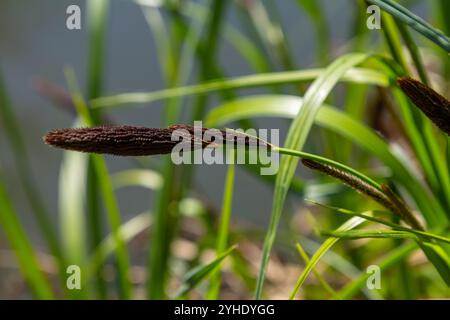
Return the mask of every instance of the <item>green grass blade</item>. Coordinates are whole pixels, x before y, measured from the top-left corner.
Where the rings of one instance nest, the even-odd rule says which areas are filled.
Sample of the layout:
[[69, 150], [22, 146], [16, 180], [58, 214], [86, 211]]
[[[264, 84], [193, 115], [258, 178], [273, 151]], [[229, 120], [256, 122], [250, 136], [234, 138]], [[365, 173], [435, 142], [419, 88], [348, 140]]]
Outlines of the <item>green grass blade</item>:
[[[319, 282], [326, 292], [327, 291], [333, 298], [338, 299], [337, 293], [335, 291], [326, 281], [318, 271], [314, 268], [312, 268], [312, 271]], [[300, 244], [301, 243], [296, 242], [296, 248], [299, 254], [302, 258], [304, 261], [306, 265], [310, 263], [310, 259], [305, 251]]]
[[[131, 298], [131, 288], [128, 277], [129, 275], [129, 261], [127, 249], [124, 241], [121, 236], [119, 230], [121, 223], [120, 213], [108, 172], [104, 158], [100, 155], [90, 155], [102, 196], [111, 230], [114, 235], [116, 246], [116, 256], [120, 290], [120, 294], [122, 298], [127, 299]], [[86, 125], [92, 126], [94, 121], [79, 89], [74, 73], [72, 69], [66, 69], [65, 72], [69, 88], [73, 101], [78, 113]]]
[[[321, 258], [327, 251], [331, 249], [331, 247], [339, 241], [339, 238], [331, 237], [324, 242], [311, 258], [310, 262], [307, 264], [299, 277], [295, 286], [290, 295], [289, 299], [294, 299], [309, 274]], [[343, 231], [352, 229], [356, 227], [366, 220], [358, 217], [355, 217], [348, 220], [337, 229], [339, 231]]]
[[159, 63], [162, 69], [161, 73], [165, 79], [166, 83], [170, 82], [170, 77], [175, 73], [176, 67], [175, 59], [173, 55], [173, 51], [171, 46], [170, 37], [167, 37], [168, 33], [161, 13], [159, 8], [151, 6], [151, 7], [142, 6], [143, 13], [152, 33], [157, 51]]
[[216, 270], [219, 268], [224, 259], [232, 253], [236, 246], [232, 246], [227, 250], [219, 256], [217, 257], [211, 262], [205, 265], [201, 265], [193, 269], [186, 274], [184, 278], [181, 286], [179, 290], [175, 296], [176, 298], [180, 298], [184, 296], [196, 287], [202, 281], [212, 274]]
[[0, 174], [0, 226], [3, 230], [18, 260], [18, 263], [27, 283], [30, 287], [37, 299], [50, 299], [55, 298], [51, 287], [41, 270], [37, 261], [35, 253], [28, 238], [26, 233], [18, 219], [18, 215], [11, 203], [3, 182], [2, 176]]
[[120, 216], [120, 212], [113, 190], [112, 184], [110, 180], [107, 167], [103, 157], [98, 155], [93, 155], [92, 158], [97, 176], [107, 215], [116, 245], [116, 255], [120, 290], [120, 294], [123, 299], [130, 299], [132, 294], [129, 280], [129, 259], [125, 241], [120, 233], [121, 220]]
[[[226, 179], [224, 191], [222, 209], [221, 216], [217, 238], [216, 249], [216, 254], [218, 257], [225, 252], [228, 246], [229, 237], [230, 229], [230, 223], [232, 211], [233, 196], [235, 173], [235, 168], [233, 163], [234, 159], [234, 154], [232, 151], [230, 155], [227, 174]], [[209, 290], [207, 294], [207, 298], [212, 300], [216, 300], [219, 296], [221, 285], [221, 277], [220, 270], [213, 272], [211, 277]]]
[[450, 39], [441, 31], [435, 28], [423, 19], [416, 15], [411, 12], [399, 4], [391, 0], [368, 0], [368, 2], [376, 5], [396, 18], [409, 26], [429, 39], [442, 48], [448, 53], [450, 52]]
[[446, 251], [440, 246], [436, 244], [428, 242], [418, 241], [419, 246], [423, 251], [429, 260], [434, 266], [443, 280], [444, 280], [448, 287], [450, 287], [450, 258]]
[[107, 18], [109, 11], [109, 6], [110, 2], [107, 0], [87, 0], [87, 17], [89, 33], [89, 44], [88, 67], [88, 85], [87, 96], [92, 99], [100, 96], [102, 91], [104, 64], [105, 59], [104, 55], [105, 51], [105, 47], [107, 24]]
[[329, 237], [333, 237], [343, 239], [350, 239], [354, 240], [355, 239], [376, 238], [399, 239], [417, 239], [417, 236], [411, 233], [405, 231], [395, 230], [360, 230], [338, 231], [334, 231], [322, 230], [318, 232], [324, 236]]
[[311, 200], [309, 200], [310, 202], [332, 210], [342, 214], [353, 216], [357, 216], [365, 219], [369, 221], [374, 222], [388, 226], [394, 229], [402, 231], [409, 232], [417, 236], [422, 237], [426, 240], [434, 239], [435, 240], [440, 241], [444, 243], [450, 243], [450, 238], [449, 238], [432, 233], [404, 227], [398, 224], [382, 219], [376, 217], [377, 214], [387, 214], [383, 211], [372, 211], [360, 213], [345, 209], [322, 204]]
[[[86, 249], [86, 224], [84, 212], [86, 178], [87, 170], [88, 156], [84, 154], [71, 152], [64, 152], [59, 175], [59, 215], [60, 225], [63, 247], [67, 257], [67, 263], [78, 265], [82, 270], [85, 265], [87, 256]], [[81, 297], [85, 292], [81, 289]]]
[[[87, 0], [86, 6], [88, 29], [88, 43], [87, 82], [87, 88], [86, 92], [88, 100], [96, 98], [102, 94], [103, 84], [103, 75], [105, 67], [105, 50], [107, 23], [110, 1], [108, 0]], [[89, 157], [87, 172], [86, 190], [87, 196], [86, 202], [87, 208], [87, 227], [89, 239], [89, 249], [92, 250], [98, 246], [103, 236], [102, 220], [101, 215], [102, 214], [99, 202], [99, 187], [93, 167], [94, 166], [92, 157]], [[101, 298], [106, 298], [106, 284], [103, 280], [100, 270], [96, 283], [98, 293]], [[90, 113], [92, 120], [96, 125], [100, 124], [101, 118], [101, 110], [91, 110]]]
[[[165, 158], [163, 167], [164, 182], [157, 199], [156, 204], [154, 223], [154, 231], [151, 242], [149, 258], [148, 297], [155, 299], [165, 298], [165, 287], [167, 279], [171, 243], [174, 236], [178, 218], [178, 208], [177, 203], [182, 195], [185, 184], [175, 181], [180, 174], [181, 168], [174, 168], [170, 158]], [[202, 32], [208, 18], [211, 26], [217, 23], [209, 14], [198, 14], [196, 23], [186, 25], [180, 13], [180, 8], [173, 8], [172, 33], [165, 36], [174, 39], [171, 56], [175, 57], [174, 74], [170, 75], [164, 75], [167, 87], [173, 87], [185, 85], [189, 79], [195, 61], [194, 57], [200, 53], [200, 41]], [[167, 101], [165, 119], [166, 124], [173, 124], [179, 120], [182, 100], [174, 96]], [[166, 57], [159, 57], [162, 65]], [[210, 39], [213, 35], [211, 28], [207, 28], [210, 33]], [[216, 9], [224, 4], [218, 3]], [[180, 54], [176, 48], [180, 48]], [[208, 46], [214, 45], [209, 42]]]
[[[113, 254], [117, 248], [117, 242], [113, 233], [111, 233], [102, 240], [100, 244], [94, 251], [89, 260], [89, 266], [87, 274], [85, 281], [88, 282], [98, 271], [101, 266], [111, 254]], [[149, 212], [144, 212], [132, 218], [128, 221], [122, 224], [119, 229], [119, 232], [124, 242], [128, 242], [133, 239], [139, 234], [151, 226], [151, 220]]]
[[[285, 144], [285, 148], [297, 150], [302, 149], [314, 121], [315, 116], [328, 95], [337, 83], [348, 70], [365, 61], [369, 58], [369, 55], [363, 54], [350, 54], [341, 57], [333, 62], [311, 85], [306, 93], [302, 107], [292, 123], [287, 136]], [[262, 295], [263, 284], [271, 250], [274, 242], [285, 199], [299, 160], [298, 158], [289, 156], [282, 156], [280, 163], [279, 172], [277, 176], [273, 200], [273, 205], [271, 219], [264, 243], [263, 250], [263, 254], [257, 281], [256, 292], [256, 298], [260, 299]]]
[[[152, 103], [156, 101], [170, 98], [204, 94], [233, 89], [239, 89], [280, 84], [296, 83], [314, 80], [325, 71], [325, 70], [320, 68], [297, 71], [274, 72], [274, 73], [251, 75], [235, 78], [211, 81], [196, 85], [172, 88], [151, 92], [147, 92], [126, 93], [95, 99], [90, 102], [94, 108], [106, 108], [117, 107], [126, 104]], [[391, 81], [387, 75], [370, 69], [357, 68], [347, 70], [340, 80], [345, 81], [377, 85], [385, 87], [389, 85]]]

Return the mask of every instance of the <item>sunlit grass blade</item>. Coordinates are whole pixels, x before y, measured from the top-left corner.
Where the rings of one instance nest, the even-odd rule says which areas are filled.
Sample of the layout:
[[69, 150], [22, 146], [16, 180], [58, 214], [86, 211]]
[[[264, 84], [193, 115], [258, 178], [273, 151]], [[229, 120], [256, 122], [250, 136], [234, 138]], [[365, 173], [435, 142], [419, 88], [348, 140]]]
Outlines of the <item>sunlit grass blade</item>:
[[18, 215], [11, 203], [9, 196], [6, 192], [2, 176], [0, 174], [0, 225], [4, 232], [8, 241], [9, 241], [14, 252], [17, 257], [21, 271], [25, 278], [27, 283], [30, 287], [36, 298], [41, 299], [51, 299], [55, 297], [49, 283], [42, 272], [36, 258], [35, 253], [24, 229], [18, 219]]
[[[86, 182], [88, 155], [65, 151], [63, 154], [63, 159], [60, 168], [58, 185], [59, 185], [58, 199], [59, 203], [59, 224], [64, 252], [66, 252], [67, 263], [71, 265], [78, 265], [83, 270], [86, 264], [87, 254], [85, 210], [84, 208], [86, 192], [85, 190]], [[84, 298], [87, 294], [86, 289], [79, 292], [75, 292], [69, 291], [68, 293], [75, 297]]]
[[[369, 55], [363, 54], [350, 54], [341, 57], [334, 61], [310, 86], [305, 95], [303, 104], [299, 112], [291, 124], [285, 143], [285, 148], [297, 150], [302, 149], [312, 126], [317, 113], [326, 98], [336, 84], [348, 70], [365, 61], [369, 58]], [[270, 222], [264, 243], [262, 257], [255, 294], [257, 299], [262, 298], [262, 292], [265, 275], [271, 251], [276, 235], [279, 221], [281, 217], [285, 199], [298, 163], [298, 158], [284, 155], [281, 159], [274, 192], [272, 213]]]
[[192, 290], [215, 271], [219, 268], [224, 259], [232, 253], [236, 246], [232, 246], [227, 250], [217, 257], [211, 262], [205, 265], [201, 265], [193, 269], [187, 273], [184, 277], [183, 281], [179, 290], [174, 297], [178, 298], [182, 298]]
[[[104, 238], [100, 244], [94, 251], [89, 260], [89, 265], [87, 275], [85, 281], [88, 282], [97, 272], [99, 268], [106, 260], [110, 255], [114, 253], [117, 248], [117, 243], [114, 234], [109, 234]], [[125, 222], [120, 226], [119, 231], [124, 242], [128, 242], [133, 239], [139, 234], [151, 226], [150, 212], [145, 212], [140, 214], [139, 214], [129, 220]]]
[[[306, 69], [308, 70], [278, 72], [263, 74], [251, 75], [240, 77], [206, 82], [201, 84], [183, 87], [170, 88], [158, 91], [148, 92], [125, 93], [111, 96], [94, 99], [91, 103], [94, 108], [105, 108], [118, 107], [125, 104], [151, 103], [156, 101], [170, 98], [204, 94], [233, 89], [239, 89], [280, 84], [297, 83], [313, 80], [323, 73], [325, 69]], [[351, 68], [339, 79], [342, 81], [371, 84], [386, 87], [391, 83], [389, 76], [375, 70], [364, 68]]]
[[417, 239], [417, 236], [411, 233], [405, 231], [395, 230], [360, 230], [338, 231], [334, 231], [322, 230], [318, 232], [324, 236], [329, 237], [333, 237], [343, 239], [350, 239], [354, 240], [354, 239], [377, 238], [400, 239], [413, 239], [413, 240]]
[[132, 186], [139, 186], [147, 188], [152, 190], [156, 190], [160, 189], [163, 183], [163, 178], [161, 174], [155, 171], [147, 169], [130, 169], [128, 170], [121, 171], [112, 175], [111, 178], [112, 183], [115, 189]]
[[[320, 273], [314, 268], [312, 268], [312, 271], [319, 282], [326, 292], [327, 291], [333, 298], [338, 299], [337, 293], [335, 291], [326, 281]], [[310, 263], [310, 259], [305, 251], [300, 244], [301, 243], [296, 242], [296, 248], [299, 254], [302, 258], [304, 261], [306, 265]]]
[[450, 52], [450, 39], [444, 34], [439, 30], [434, 27], [423, 19], [416, 15], [399, 4], [391, 0], [368, 0], [368, 2], [374, 4], [378, 6], [393, 16], [409, 26], [429, 39], [442, 48], [448, 53]]
[[446, 243], [450, 243], [450, 238], [445, 237], [437, 234], [432, 233], [414, 229], [405, 227], [396, 223], [391, 222], [381, 218], [376, 217], [379, 215], [384, 215], [388, 212], [380, 211], [370, 211], [361, 213], [341, 208], [334, 207], [327, 205], [322, 204], [312, 200], [307, 200], [313, 203], [319, 205], [337, 212], [341, 214], [352, 216], [357, 216], [365, 219], [369, 221], [378, 223], [390, 227], [394, 229], [411, 233], [428, 241], [432, 239]]
[[[311, 258], [309, 263], [305, 267], [298, 279], [296, 284], [289, 297], [289, 299], [294, 299], [298, 293], [298, 292], [309, 274], [325, 253], [335, 244], [339, 241], [339, 238], [335, 238], [331, 237], [324, 242], [321, 246]], [[336, 230], [343, 231], [350, 230], [358, 226], [366, 220], [359, 217], [353, 217], [347, 221]]]

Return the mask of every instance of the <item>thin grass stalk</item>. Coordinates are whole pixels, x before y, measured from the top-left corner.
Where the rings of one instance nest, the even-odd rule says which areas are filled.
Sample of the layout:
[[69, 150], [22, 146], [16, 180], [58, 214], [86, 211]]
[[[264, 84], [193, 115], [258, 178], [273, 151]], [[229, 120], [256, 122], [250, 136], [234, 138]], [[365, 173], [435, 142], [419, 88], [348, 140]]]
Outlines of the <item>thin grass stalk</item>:
[[[430, 144], [430, 139], [426, 139], [427, 134], [431, 128], [422, 116], [411, 105], [407, 106], [402, 105], [402, 101], [399, 101], [399, 105], [403, 110], [403, 116], [408, 116], [404, 112], [408, 112], [412, 115], [412, 119], [406, 119], [405, 123], [415, 151], [418, 158], [426, 175], [427, 179], [433, 190], [439, 190], [438, 178], [439, 179], [438, 173], [435, 170], [434, 162], [429, 152]], [[395, 25], [393, 18], [384, 14], [385, 28], [383, 29], [391, 54], [404, 70], [405, 74], [410, 74], [409, 68], [406, 62], [404, 55], [400, 37]], [[433, 140], [430, 145], [436, 145]], [[403, 108], [407, 107], [408, 111]]]
[[[165, 296], [165, 285], [168, 266], [168, 261], [170, 254], [170, 245], [176, 232], [178, 216], [176, 203], [181, 197], [186, 186], [182, 183], [175, 183], [175, 181], [183, 181], [183, 173], [182, 169], [173, 166], [171, 159], [167, 158], [163, 165], [163, 169], [165, 180], [157, 200], [155, 217], [154, 238], [151, 244], [150, 260], [149, 265], [149, 273], [148, 294], [150, 298], [159, 299]], [[177, 34], [185, 34], [185, 39], [176, 38], [183, 43], [174, 44], [183, 48], [179, 60], [179, 64], [175, 66], [174, 75], [165, 75], [168, 82], [168, 86], [175, 87], [186, 83], [192, 69], [194, 56], [198, 49], [198, 45], [201, 32], [203, 25], [203, 21], [190, 26], [186, 33], [179, 30], [186, 27], [178, 12], [172, 11], [174, 18], [174, 29]], [[180, 108], [182, 100], [176, 97], [174, 97], [167, 102], [166, 124], [170, 124], [176, 122], [180, 115]], [[168, 213], [169, 204], [174, 211]], [[160, 61], [164, 61], [166, 57], [159, 57]], [[175, 51], [170, 54], [175, 55]]]
[[411, 12], [397, 3], [391, 0], [367, 0], [369, 3], [374, 4], [380, 7], [391, 15], [408, 25], [429, 39], [442, 48], [448, 53], [450, 52], [450, 38], [421, 18]]
[[[312, 271], [315, 276], [319, 282], [326, 292], [331, 295], [332, 298], [339, 299], [337, 293], [328, 283], [316, 268], [312, 268]], [[308, 255], [298, 241], [296, 244], [296, 248], [300, 256], [306, 264], [310, 264], [310, 259]]]
[[[235, 174], [234, 157], [234, 152], [229, 152], [229, 161], [226, 177], [223, 198], [222, 209], [216, 243], [216, 256], [218, 257], [226, 251], [228, 247], [229, 236], [230, 232], [230, 223], [232, 211], [233, 195]], [[209, 289], [206, 297], [211, 300], [215, 300], [219, 298], [221, 283], [221, 270], [217, 269], [211, 276]]]
[[[116, 244], [115, 250], [118, 272], [120, 298], [127, 299], [131, 298], [131, 286], [129, 280], [129, 261], [128, 250], [120, 232], [121, 219], [120, 214], [104, 158], [99, 155], [93, 155], [92, 157], [94, 164], [95, 172], [98, 178], [99, 186], [105, 206], [109, 224]], [[77, 83], [75, 75], [72, 69], [66, 69], [65, 73], [72, 98], [78, 113], [87, 126], [93, 126], [94, 120], [91, 116], [90, 111], [82, 96]]]
[[[97, 98], [101, 95], [103, 87], [103, 75], [105, 67], [105, 47], [106, 37], [107, 19], [109, 11], [109, 0], [87, 0], [88, 38], [89, 44], [87, 72], [87, 98], [90, 100]], [[95, 163], [94, 159], [90, 156], [88, 161], [87, 176], [87, 187], [86, 191], [87, 195], [87, 212], [89, 243], [90, 251], [95, 250], [101, 242], [103, 237], [102, 218], [102, 211], [98, 200], [100, 196], [99, 189], [99, 182], [94, 167]], [[95, 280], [97, 292], [100, 298], [107, 298], [106, 284], [104, 280], [102, 266], [100, 266]], [[90, 114], [95, 125], [99, 124], [101, 120], [101, 110], [92, 110]]]

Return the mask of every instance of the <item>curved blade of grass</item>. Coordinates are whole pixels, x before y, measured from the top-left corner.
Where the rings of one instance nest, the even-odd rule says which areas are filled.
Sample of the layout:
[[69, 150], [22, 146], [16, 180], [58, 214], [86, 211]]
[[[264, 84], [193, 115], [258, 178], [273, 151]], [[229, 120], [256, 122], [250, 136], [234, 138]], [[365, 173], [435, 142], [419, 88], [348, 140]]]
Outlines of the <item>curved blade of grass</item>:
[[201, 265], [193, 269], [186, 274], [182, 282], [182, 284], [179, 290], [175, 296], [176, 298], [180, 298], [184, 296], [196, 287], [199, 283], [205, 279], [215, 271], [219, 268], [222, 262], [226, 257], [232, 253], [236, 246], [232, 246], [227, 250], [217, 257], [211, 262], [205, 265]]
[[[393, 153], [388, 145], [373, 130], [342, 112], [329, 106], [323, 105], [319, 110], [315, 119], [316, 124], [336, 132], [350, 140], [376, 156], [391, 169], [394, 179], [403, 185], [413, 197], [430, 226], [437, 227], [447, 224], [446, 214], [433, 194], [427, 191], [417, 179], [414, 173]], [[257, 95], [229, 102], [213, 109], [207, 117], [205, 125], [211, 127], [223, 125], [227, 123], [245, 118], [262, 117], [281, 117], [294, 118], [304, 102], [300, 97], [285, 95]]]
[[312, 200], [306, 200], [312, 203], [332, 210], [342, 214], [353, 216], [357, 216], [365, 219], [369, 221], [379, 223], [401, 231], [409, 232], [423, 238], [428, 241], [432, 239], [446, 243], [450, 243], [450, 238], [449, 238], [436, 234], [419, 230], [408, 228], [398, 224], [382, 219], [376, 217], [377, 214], [385, 214], [388, 212], [380, 211], [371, 211], [360, 213], [345, 209], [322, 204]]
[[36, 258], [35, 253], [28, 238], [26, 233], [18, 219], [18, 215], [11, 203], [3, 182], [3, 179], [0, 175], [0, 225], [4, 232], [18, 260], [21, 271], [25, 278], [27, 283], [32, 290], [36, 298], [41, 299], [50, 299], [55, 298], [49, 283], [43, 274]]
[[429, 260], [434, 266], [443, 280], [444, 280], [448, 288], [450, 286], [450, 258], [446, 251], [440, 246], [436, 244], [422, 241], [418, 241], [419, 246], [423, 251]]
[[[98, 98], [91, 101], [92, 106], [96, 108], [117, 107], [124, 104], [148, 103], [170, 98], [183, 96], [203, 94], [233, 89], [239, 89], [279, 84], [295, 83], [313, 80], [324, 72], [324, 69], [307, 69], [309, 70], [278, 72], [274, 73], [252, 75], [228, 79], [210, 81], [201, 84], [183, 87], [172, 88], [158, 91], [148, 92], [125, 93], [111, 96]], [[339, 79], [342, 81], [371, 84], [385, 87], [391, 83], [389, 77], [382, 73], [366, 68], [351, 68]]]
[[[310, 262], [305, 266], [305, 268], [299, 277], [296, 284], [289, 297], [290, 300], [294, 299], [307, 277], [311, 271], [316, 265], [323, 255], [335, 244], [339, 241], [339, 238], [331, 237], [324, 242], [311, 258]], [[353, 217], [340, 226], [337, 230], [342, 231], [350, 230], [358, 226], [366, 220], [359, 217]]]
[[374, 238], [397, 239], [412, 239], [416, 241], [427, 257], [430, 262], [431, 262], [447, 285], [450, 286], [450, 258], [441, 247], [433, 243], [421, 241], [415, 234], [409, 232], [397, 230], [350, 230], [348, 231], [320, 231], [321, 234], [325, 236], [334, 237], [342, 239], [359, 239]]
[[111, 177], [111, 181], [115, 189], [132, 186], [139, 186], [147, 188], [152, 190], [156, 190], [160, 189], [163, 183], [163, 179], [161, 174], [155, 171], [147, 169], [131, 169], [115, 173]]
[[[305, 95], [302, 107], [292, 123], [287, 136], [285, 144], [285, 148], [297, 150], [302, 149], [314, 121], [315, 116], [328, 95], [337, 83], [349, 69], [367, 60], [370, 55], [362, 54], [348, 54], [334, 61], [310, 86]], [[281, 159], [275, 186], [271, 219], [264, 243], [262, 259], [258, 276], [256, 291], [256, 298], [260, 299], [262, 295], [263, 284], [271, 250], [274, 242], [285, 199], [299, 160], [298, 158], [284, 155]]]
[[[333, 298], [338, 299], [337, 293], [335, 291], [326, 281], [318, 271], [314, 268], [312, 268], [312, 271], [317, 279], [324, 289], [326, 291], [330, 294]], [[300, 244], [301, 243], [296, 242], [296, 248], [299, 254], [302, 258], [304, 260], [305, 264], [309, 264], [310, 263], [310, 259], [305, 251]]]
[[[103, 76], [105, 65], [105, 50], [107, 23], [110, 1], [106, 0], [87, 0], [86, 5], [88, 32], [88, 41], [87, 84], [87, 88], [86, 93], [89, 100], [100, 96], [103, 88]], [[86, 201], [88, 226], [89, 245], [89, 249], [92, 250], [97, 247], [102, 238], [103, 233], [100, 204], [98, 200], [99, 196], [99, 183], [94, 172], [92, 157], [89, 157], [87, 172], [86, 190], [87, 196]], [[106, 285], [99, 273], [96, 285], [99, 297], [106, 298]], [[94, 124], [98, 125], [101, 121], [101, 110], [91, 110], [90, 115]]]
[[378, 6], [399, 20], [408, 25], [412, 28], [426, 37], [442, 48], [448, 53], [450, 52], [450, 39], [441, 31], [434, 27], [423, 19], [416, 15], [411, 12], [399, 4], [391, 0], [369, 0], [367, 1]]
[[[103, 263], [117, 248], [117, 242], [116, 242], [113, 234], [109, 234], [104, 238], [100, 244], [96, 249], [90, 258], [89, 262], [89, 266], [85, 282], [86, 281], [88, 282], [91, 277], [96, 274], [98, 270]], [[133, 239], [139, 234], [151, 226], [151, 221], [150, 216], [152, 215], [148, 212], [144, 212], [132, 218], [124, 223], [120, 226], [119, 231], [124, 242], [128, 242]]]
[[[366, 273], [365, 271], [362, 271], [345, 258], [329, 249], [329, 251], [321, 258], [321, 262], [324, 263], [333, 269], [341, 273], [347, 277], [351, 279], [355, 279]], [[304, 246], [308, 253], [312, 255], [319, 249], [321, 244], [316, 242], [297, 234], [297, 236]], [[362, 290], [364, 295], [368, 298], [374, 300], [383, 298], [378, 292], [364, 288]], [[339, 294], [336, 298], [340, 299]]]

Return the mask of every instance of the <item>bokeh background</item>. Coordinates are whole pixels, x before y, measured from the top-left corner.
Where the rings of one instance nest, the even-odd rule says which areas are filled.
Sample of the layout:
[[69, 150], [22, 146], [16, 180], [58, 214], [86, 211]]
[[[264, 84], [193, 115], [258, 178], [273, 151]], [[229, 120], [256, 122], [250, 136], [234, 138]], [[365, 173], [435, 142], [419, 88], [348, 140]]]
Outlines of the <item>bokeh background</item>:
[[[29, 153], [33, 174], [51, 214], [52, 223], [58, 224], [58, 178], [63, 152], [47, 147], [42, 140], [42, 136], [51, 129], [72, 126], [74, 116], [55, 106], [38, 94], [33, 86], [37, 79], [44, 79], [65, 87], [64, 66], [72, 66], [82, 89], [86, 87], [88, 44], [85, 1], [47, 0], [2, 0], [0, 6], [0, 64], [9, 96], [23, 133]], [[103, 95], [136, 91], [151, 91], [163, 89], [164, 85], [153, 37], [140, 6], [130, 0], [111, 0], [107, 28]], [[318, 58], [314, 27], [309, 16], [299, 9], [295, 1], [282, 0], [276, 2], [276, 10], [269, 12], [282, 22], [287, 42], [296, 65], [300, 68], [323, 67]], [[239, 187], [234, 199], [235, 214], [249, 224], [266, 226], [269, 220], [273, 189], [239, 167], [235, 182]], [[37, 247], [43, 246], [43, 240], [39, 235], [17, 173], [7, 140], [0, 127], [0, 162], [8, 190], [29, 236]], [[354, 0], [318, 0], [326, 18], [332, 41], [330, 57], [339, 55], [351, 39], [356, 8]], [[156, 127], [164, 126], [161, 102], [154, 102], [149, 106], [113, 111], [110, 117], [115, 123]], [[199, 188], [214, 205], [220, 208], [226, 167], [204, 165], [195, 172]], [[126, 188], [117, 194], [124, 221], [153, 206], [154, 196], [141, 188]], [[226, 41], [220, 41], [219, 54], [220, 63], [228, 78], [253, 73], [252, 69]], [[68, 30], [66, 26], [66, 8], [72, 4], [80, 5], [82, 14], [82, 30]], [[126, 159], [107, 156], [108, 169], [112, 172], [134, 167], [134, 163]], [[227, 11], [226, 21], [242, 31], [243, 18], [236, 5], [230, 5]], [[282, 142], [288, 127], [288, 122], [282, 120], [258, 121], [261, 127], [280, 129]], [[426, 17], [428, 13], [427, 1], [408, 1], [408, 8], [419, 15]], [[7, 277], [19, 277], [18, 273], [0, 271], [0, 298], [4, 297], [9, 284]], [[8, 246], [4, 237], [0, 232], [0, 248], [4, 253]], [[301, 201], [298, 197], [289, 202], [290, 208], [298, 208]], [[266, 92], [262, 89], [243, 90], [243, 95], [258, 92]], [[267, 8], [275, 8], [274, 1], [263, 0]], [[374, 40], [379, 37], [379, 31], [372, 31]], [[208, 106], [214, 106], [219, 101], [211, 99]], [[195, 70], [189, 83], [196, 83]]]

